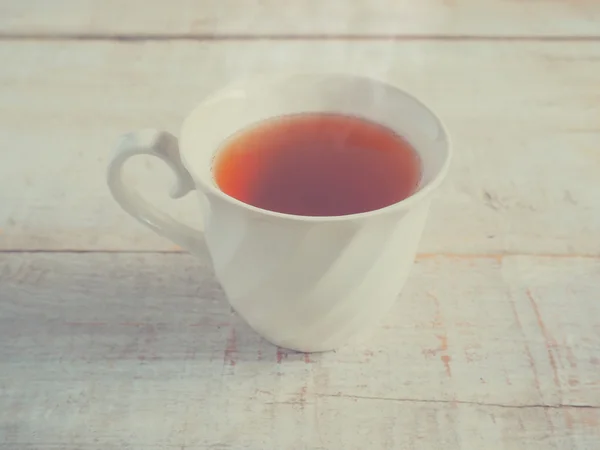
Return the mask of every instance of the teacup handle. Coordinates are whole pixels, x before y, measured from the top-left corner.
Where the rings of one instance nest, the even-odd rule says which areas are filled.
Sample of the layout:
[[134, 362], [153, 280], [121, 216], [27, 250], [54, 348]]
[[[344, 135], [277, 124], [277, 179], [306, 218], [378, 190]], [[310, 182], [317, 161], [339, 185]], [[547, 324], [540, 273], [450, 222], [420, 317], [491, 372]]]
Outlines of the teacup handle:
[[176, 176], [176, 182], [170, 193], [171, 198], [180, 198], [195, 189], [195, 184], [190, 174], [182, 163], [179, 151], [177, 138], [170, 133], [151, 129], [147, 129], [126, 134], [122, 137], [110, 162], [107, 169], [107, 183], [114, 198], [125, 211], [158, 234], [164, 236], [191, 253], [197, 255], [205, 255], [207, 250], [203, 234], [200, 230], [194, 229], [174, 219], [169, 215], [159, 210], [146, 201], [132, 188], [123, 181], [122, 170], [124, 164], [130, 157], [138, 155], [150, 155], [160, 158], [172, 169]]

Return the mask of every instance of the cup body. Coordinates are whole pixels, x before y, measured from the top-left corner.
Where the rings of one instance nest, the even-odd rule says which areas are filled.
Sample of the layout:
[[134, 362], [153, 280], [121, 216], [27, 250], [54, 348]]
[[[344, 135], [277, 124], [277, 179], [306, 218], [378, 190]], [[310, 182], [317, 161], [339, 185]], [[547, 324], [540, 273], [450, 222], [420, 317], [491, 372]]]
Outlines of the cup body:
[[[300, 351], [322, 351], [334, 349], [348, 342], [382, 318], [396, 300], [409, 274], [426, 220], [432, 193], [442, 181], [448, 169], [450, 150], [448, 135], [440, 121], [425, 105], [400, 89], [376, 80], [350, 75], [315, 74], [294, 74], [258, 78], [233, 85], [217, 93], [198, 106], [186, 119], [179, 139], [182, 162], [193, 178], [203, 208], [205, 241], [213, 261], [215, 272], [232, 306], [254, 330], [276, 345]], [[372, 212], [334, 217], [310, 217], [289, 215], [263, 210], [241, 202], [221, 192], [213, 179], [212, 165], [215, 154], [230, 136], [250, 126], [276, 116], [312, 112], [325, 112], [354, 115], [387, 126], [408, 140], [418, 152], [422, 162], [422, 179], [417, 193], [400, 202]]]

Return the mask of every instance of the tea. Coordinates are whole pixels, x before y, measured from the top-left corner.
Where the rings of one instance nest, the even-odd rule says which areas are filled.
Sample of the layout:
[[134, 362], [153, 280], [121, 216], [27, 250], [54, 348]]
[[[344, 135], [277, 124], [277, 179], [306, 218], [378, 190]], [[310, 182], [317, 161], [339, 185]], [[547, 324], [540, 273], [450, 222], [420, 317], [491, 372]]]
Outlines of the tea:
[[385, 126], [358, 117], [336, 114], [303, 114], [283, 116], [263, 122], [240, 132], [228, 140], [217, 154], [213, 167], [214, 180], [224, 193], [252, 206], [276, 212], [304, 216], [340, 216], [376, 210], [401, 201], [415, 192], [421, 177], [421, 164], [419, 156], [407, 141]]

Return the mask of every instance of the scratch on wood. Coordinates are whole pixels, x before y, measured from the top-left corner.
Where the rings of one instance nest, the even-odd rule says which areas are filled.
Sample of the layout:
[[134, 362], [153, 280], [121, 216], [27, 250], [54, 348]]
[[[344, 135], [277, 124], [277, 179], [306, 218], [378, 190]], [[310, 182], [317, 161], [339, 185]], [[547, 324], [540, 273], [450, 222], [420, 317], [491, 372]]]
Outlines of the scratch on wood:
[[563, 412], [565, 420], [566, 427], [570, 429], [574, 428], [574, 425], [578, 425], [591, 428], [597, 431], [599, 422], [598, 417], [598, 410], [591, 408], [589, 409], [576, 410], [574, 411], [566, 410]]
[[302, 360], [303, 360], [305, 364], [313, 364], [310, 353], [300, 352], [289, 350], [289, 351], [281, 347], [277, 347], [276, 356], [276, 363], [281, 364], [285, 358], [286, 359], [291, 355], [295, 355], [302, 356]]
[[[527, 404], [514, 404], [492, 403], [463, 400], [424, 399], [412, 398], [383, 397], [373, 396], [366, 396], [346, 394], [340, 392], [335, 394], [317, 393], [312, 394], [316, 397], [327, 398], [338, 398], [347, 399], [355, 401], [363, 400], [396, 402], [403, 403], [420, 403], [456, 405], [472, 405], [484, 407], [490, 407], [512, 409], [545, 409], [543, 410], [554, 409], [591, 410], [595, 413], [600, 409], [600, 405], [586, 404], [565, 404], [561, 403], [547, 404], [543, 403]], [[596, 413], [593, 417], [597, 417]], [[590, 419], [587, 420], [591, 423]]]
[[596, 410], [587, 410], [585, 411], [581, 411], [582, 417], [581, 423], [590, 427], [597, 430], [598, 426], [598, 411]]
[[464, 354], [467, 362], [471, 362], [480, 361], [482, 358], [479, 352], [481, 348], [481, 344], [478, 342], [477, 342], [470, 344], [466, 344], [464, 347]]
[[572, 194], [569, 190], [565, 190], [564, 193], [564, 200], [568, 203], [569, 203], [573, 205], [577, 205], [578, 203], [574, 198]]
[[447, 340], [447, 336], [445, 335], [439, 335], [435, 336], [440, 340], [440, 345], [439, 350], [442, 351], [446, 351], [448, 348]]
[[231, 327], [226, 346], [224, 353], [224, 364], [227, 364], [231, 366], [235, 366], [236, 364], [235, 356], [237, 352], [237, 337], [235, 328]]
[[546, 253], [536, 252], [532, 253], [516, 252], [494, 253], [481, 254], [473, 253], [454, 253], [441, 252], [437, 253], [421, 253], [417, 254], [416, 261], [439, 258], [450, 259], [458, 261], [470, 261], [480, 259], [494, 260], [500, 263], [505, 257], [520, 256], [528, 256], [540, 258], [563, 259], [571, 259], [578, 258], [595, 260], [599, 258], [599, 254], [573, 253]]
[[[156, 326], [154, 327], [168, 326], [169, 324], [165, 322], [117, 322], [113, 323], [109, 322], [93, 321], [67, 321], [63, 323], [66, 326], [107, 326], [139, 327], [147, 327]], [[209, 327], [213, 326], [219, 328], [230, 326], [230, 322], [211, 323], [209, 319], [204, 321], [195, 323], [177, 325], [179, 327]]]
[[13, 274], [9, 274], [9, 278], [11, 278], [21, 285], [25, 285], [29, 284], [34, 286], [40, 283], [46, 276], [49, 272], [49, 270], [44, 268], [39, 267], [35, 264], [22, 263], [17, 266], [17, 268]]
[[383, 41], [387, 42], [422, 41], [448, 41], [457, 42], [474, 41], [493, 42], [497, 41], [506, 42], [597, 42], [600, 38], [596, 35], [547, 35], [515, 34], [507, 35], [506, 33], [496, 34], [452, 34], [448, 33], [430, 34], [414, 33], [410, 34], [386, 33], [274, 33], [171, 33], [131, 33], [75, 32], [71, 31], [61, 32], [54, 30], [50, 32], [20, 32], [0, 33], [0, 41], [29, 40], [44, 40], [108, 41], [132, 42], [149, 41], [295, 41]]
[[575, 369], [577, 366], [577, 359], [572, 350], [569, 346], [568, 344], [565, 345], [566, 351], [566, 356], [567, 360], [569, 363], [571, 368]]
[[[264, 404], [275, 405], [290, 405], [296, 407], [301, 410], [304, 410], [306, 405], [309, 404], [307, 397], [308, 386], [305, 384], [295, 393], [291, 395], [288, 400], [282, 400], [268, 401]], [[271, 396], [272, 398], [272, 393], [269, 393]], [[265, 392], [263, 391], [257, 391], [258, 392]]]
[[[440, 342], [438, 347], [434, 349], [424, 349], [422, 353], [426, 356], [434, 356], [441, 352], [445, 354], [440, 355], [440, 359], [448, 376], [451, 377], [452, 373], [450, 363], [452, 358], [447, 354], [448, 346], [448, 340], [447, 333], [445, 331], [441, 334], [436, 335], [436, 337]], [[431, 298], [435, 306], [435, 312], [432, 324], [433, 328], [444, 329], [444, 322], [438, 298], [430, 292], [427, 292], [427, 296]]]
[[539, 380], [539, 376], [532, 353], [525, 336], [520, 318], [518, 314], [513, 296], [509, 294], [509, 302], [512, 310], [516, 325], [517, 325], [520, 331], [521, 336], [523, 339], [525, 352], [534, 377], [534, 384], [537, 391], [540, 399], [543, 400], [543, 397]]
[[185, 347], [184, 359], [187, 361], [191, 361], [195, 360], [197, 353], [197, 347], [196, 343], [192, 343], [191, 345]]
[[149, 325], [144, 328], [146, 332], [143, 341], [143, 350], [149, 355], [141, 355], [138, 359], [142, 360], [149, 359], [154, 360], [159, 359], [155, 351], [155, 347], [154, 343], [158, 340], [158, 331], [157, 326], [153, 325]]
[[133, 339], [128, 342], [122, 346], [121, 345], [120, 350], [118, 353], [117, 358], [120, 359], [127, 360], [131, 358], [131, 356], [135, 354], [137, 349], [138, 349], [138, 344], [136, 339]]
[[565, 422], [566, 426], [569, 430], [573, 428], [574, 421], [571, 412], [568, 410], [564, 410], [563, 413], [565, 420]]
[[298, 394], [298, 400], [301, 409], [305, 409], [304, 408], [306, 404], [307, 388], [307, 386], [305, 385], [303, 385], [300, 390]]
[[284, 357], [287, 357], [287, 354], [282, 348], [278, 347], [277, 349], [276, 356], [276, 360], [277, 364], [281, 364], [282, 361]]
[[274, 394], [270, 391], [263, 390], [259, 389], [255, 389], [255, 393], [258, 394], [264, 394], [272, 397], [273, 395]]
[[560, 382], [558, 374], [558, 370], [555, 358], [552, 349], [554, 347], [556, 347], [556, 343], [548, 331], [544, 323], [541, 315], [536, 301], [530, 289], [527, 289], [526, 293], [529, 299], [541, 331], [544, 337], [549, 361], [553, 372], [553, 379], [556, 386], [560, 388]]
[[[512, 256], [509, 254], [467, 254], [445, 253], [419, 253], [416, 258], [418, 260], [422, 260], [440, 258], [450, 259], [464, 261], [470, 261], [478, 259], [490, 259], [499, 262], [506, 256]], [[542, 256], [547, 256], [545, 255], [539, 255]]]
[[433, 320], [432, 324], [435, 328], [439, 328], [443, 327], [443, 318], [441, 314], [440, 306], [438, 298], [433, 294], [431, 292], [427, 292], [427, 294], [432, 300], [434, 304], [435, 308], [434, 320]]
[[441, 358], [442, 361], [446, 370], [448, 377], [451, 377], [452, 375], [450, 363], [451, 359], [452, 358], [448, 355], [442, 355]]
[[65, 325], [74, 327], [77, 326], [107, 326], [108, 324], [104, 322], [87, 322], [67, 321], [69, 322], [64, 322]]
[[503, 205], [497, 197], [497, 196], [485, 190], [483, 192], [483, 196], [484, 204], [490, 208], [497, 211], [501, 209], [502, 209]]

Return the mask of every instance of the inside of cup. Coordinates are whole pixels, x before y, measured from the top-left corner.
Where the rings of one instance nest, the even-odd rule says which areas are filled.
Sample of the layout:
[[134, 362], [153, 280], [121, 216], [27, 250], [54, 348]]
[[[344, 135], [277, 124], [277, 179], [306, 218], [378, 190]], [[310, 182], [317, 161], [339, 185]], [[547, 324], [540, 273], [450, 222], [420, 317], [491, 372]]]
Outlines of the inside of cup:
[[415, 98], [393, 86], [367, 78], [345, 75], [300, 75], [295, 75], [260, 79], [236, 85], [219, 92], [209, 98], [193, 111], [184, 124], [181, 136], [182, 157], [193, 177], [201, 184], [214, 184], [212, 169], [214, 157], [225, 141], [241, 130], [275, 117], [294, 114], [331, 113], [350, 115], [378, 123], [389, 128], [409, 142], [419, 155], [422, 165], [422, 177], [417, 191], [428, 185], [441, 171], [448, 157], [449, 148], [446, 134], [439, 120], [428, 108]]

